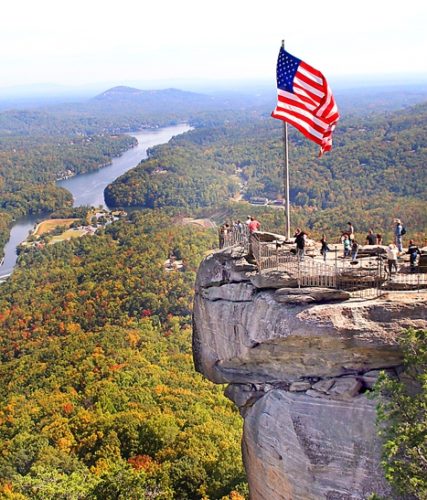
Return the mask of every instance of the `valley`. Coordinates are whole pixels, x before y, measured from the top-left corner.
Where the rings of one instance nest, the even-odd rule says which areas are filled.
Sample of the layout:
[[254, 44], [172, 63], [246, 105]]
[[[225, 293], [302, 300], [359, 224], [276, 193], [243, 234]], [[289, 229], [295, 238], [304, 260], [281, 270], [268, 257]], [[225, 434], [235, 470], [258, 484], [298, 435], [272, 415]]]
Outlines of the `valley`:
[[[254, 433], [265, 403], [276, 398], [321, 407], [317, 398], [330, 398], [318, 388], [331, 376], [337, 388], [353, 382], [355, 401], [339, 401], [340, 412], [351, 420], [351, 404], [370, 415], [366, 433], [355, 433], [354, 447], [362, 435], [374, 440], [374, 403], [364, 402], [368, 383], [355, 380], [380, 367], [384, 351], [398, 373], [402, 354], [389, 344], [391, 328], [422, 325], [420, 299], [330, 305], [284, 304], [292, 294], [283, 292], [280, 301], [272, 286], [265, 287], [252, 256], [234, 247], [218, 252], [218, 225], [252, 215], [261, 221], [261, 229], [283, 233], [283, 209], [250, 203], [256, 198], [281, 199], [282, 128], [270, 119], [270, 101], [242, 96], [216, 98], [170, 89], [152, 92], [117, 86], [85, 102], [30, 110], [10, 110], [0, 113], [0, 243], [6, 255], [0, 274], [11, 274], [0, 286], [0, 496], [21, 499], [79, 498], [83, 499], [244, 500], [250, 497], [241, 451], [243, 424], [246, 466], [259, 460]], [[368, 114], [345, 112], [335, 134], [333, 151], [317, 161], [315, 147], [291, 131], [290, 135], [292, 225], [301, 227], [316, 241], [326, 232], [329, 242], [338, 244], [347, 221], [352, 219], [359, 241], [372, 226], [388, 241], [393, 237], [393, 217], [401, 217], [408, 231], [404, 242], [412, 238], [422, 247], [427, 229], [425, 180], [427, 109], [421, 98], [411, 107], [394, 91], [390, 100], [357, 93], [346, 97], [349, 111], [370, 97], [378, 106]], [[295, 450], [303, 450], [306, 467], [314, 467], [310, 460], [333, 460], [333, 439], [327, 434], [332, 451], [322, 455], [309, 449], [307, 429], [313, 429], [317, 422], [307, 424], [288, 411], [301, 446], [294, 446], [284, 460], [268, 444], [271, 435], [260, 433], [267, 458], [280, 471]], [[42, 218], [38, 236], [49, 244], [24, 246], [16, 260], [13, 249]], [[305, 476], [302, 482], [294, 475], [291, 482], [300, 493], [319, 491], [326, 496], [330, 477], [317, 490]], [[292, 353], [286, 352], [285, 332], [297, 326]], [[92, 226], [91, 233], [68, 239], [61, 222], [74, 232]], [[253, 468], [248, 480], [254, 492], [264, 480]], [[340, 342], [326, 325], [330, 311]], [[374, 483], [389, 491], [378, 468]], [[378, 458], [377, 443], [373, 451], [364, 446], [364, 456]], [[316, 357], [328, 353], [328, 373]], [[361, 465], [356, 475], [365, 486], [367, 473]], [[311, 394], [289, 391], [293, 381]], [[369, 358], [365, 344], [376, 347], [374, 361]], [[283, 492], [289, 486], [277, 475], [275, 480]], [[379, 325], [379, 335], [367, 328], [368, 322]], [[365, 329], [351, 319], [359, 314]], [[232, 399], [247, 418], [245, 425]], [[342, 359], [334, 364], [335, 347]], [[386, 319], [402, 309], [397, 320]], [[224, 383], [232, 383], [224, 396]], [[265, 317], [275, 320], [274, 330]], [[334, 406], [328, 399], [323, 408]]]

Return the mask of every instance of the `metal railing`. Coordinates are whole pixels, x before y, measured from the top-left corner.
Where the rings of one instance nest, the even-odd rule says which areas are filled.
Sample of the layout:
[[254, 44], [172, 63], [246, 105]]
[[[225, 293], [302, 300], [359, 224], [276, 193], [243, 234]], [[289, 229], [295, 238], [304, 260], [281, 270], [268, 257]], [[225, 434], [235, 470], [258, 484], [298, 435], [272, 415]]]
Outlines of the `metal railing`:
[[251, 235], [250, 240], [250, 245], [251, 251], [257, 263], [259, 271], [282, 268], [286, 269], [290, 266], [292, 267], [295, 259], [295, 255], [292, 255], [289, 251], [282, 247], [276, 242], [261, 242], [255, 235]]
[[245, 247], [249, 252], [249, 244], [250, 236], [247, 224], [242, 224], [239, 226], [234, 226], [219, 232], [219, 244], [220, 248], [229, 247], [229, 246], [238, 245]]
[[353, 297], [358, 297], [365, 298], [378, 296], [382, 294], [382, 286], [386, 279], [385, 269], [381, 258], [377, 257], [371, 257], [367, 259], [360, 259], [357, 261], [343, 260], [341, 267], [337, 265], [337, 288], [350, 292]]
[[297, 259], [298, 273], [298, 282], [301, 287], [315, 287], [334, 288], [338, 288], [336, 268], [323, 262], [317, 262], [309, 258], [302, 261]]
[[398, 273], [392, 274], [387, 273], [387, 278], [383, 285], [382, 289], [389, 291], [409, 291], [413, 290], [418, 291], [427, 291], [427, 273], [419, 272], [415, 267], [415, 270], [411, 270], [411, 268], [408, 264], [399, 266]]
[[289, 245], [283, 245], [283, 240], [261, 241], [256, 234], [250, 235], [246, 227], [242, 230], [233, 228], [224, 236], [224, 246], [230, 246], [236, 244], [243, 245], [254, 258], [260, 273], [267, 271], [275, 270], [287, 272], [296, 279], [299, 287], [320, 287], [340, 289], [350, 292], [352, 296], [365, 298], [379, 296], [384, 292], [406, 290], [427, 291], [427, 273], [420, 273], [417, 268], [412, 273], [408, 262], [400, 265], [397, 273], [391, 275], [387, 270], [386, 262], [381, 255], [362, 258], [356, 261], [339, 258], [336, 250], [334, 264], [315, 260], [308, 256], [303, 259], [292, 252]]

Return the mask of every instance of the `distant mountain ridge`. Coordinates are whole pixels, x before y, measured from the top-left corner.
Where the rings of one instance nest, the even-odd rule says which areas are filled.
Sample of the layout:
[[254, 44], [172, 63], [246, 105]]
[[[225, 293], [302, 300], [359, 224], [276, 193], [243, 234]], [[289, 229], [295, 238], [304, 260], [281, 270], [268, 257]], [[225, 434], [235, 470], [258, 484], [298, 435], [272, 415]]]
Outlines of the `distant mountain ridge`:
[[89, 100], [86, 104], [86, 108], [100, 111], [143, 112], [147, 113], [162, 112], [183, 112], [191, 110], [196, 111], [201, 111], [215, 107], [222, 106], [220, 100], [208, 95], [171, 88], [156, 90], [143, 90], [132, 87], [124, 86], [117, 86], [111, 88]]
[[0, 135], [39, 135], [45, 133], [52, 135], [83, 133], [83, 134], [104, 133], [120, 133], [145, 127], [166, 126], [181, 121], [188, 121], [201, 113], [210, 112], [220, 109], [236, 108], [236, 104], [221, 98], [172, 88], [157, 90], [143, 90], [126, 86], [115, 86], [83, 102], [61, 104], [33, 109], [11, 109], [0, 113]]
[[[25, 108], [21, 103], [14, 107], [12, 101], [6, 104], [0, 101], [0, 136], [21, 135], [64, 135], [108, 133], [121, 133], [144, 128], [165, 126], [180, 122], [188, 122], [194, 125], [219, 124], [226, 120], [234, 120], [238, 116], [244, 120], [249, 116], [269, 116], [276, 99], [273, 87], [268, 92], [255, 95], [236, 92], [224, 92], [207, 94], [173, 88], [145, 90], [119, 84], [94, 96], [75, 102], [66, 102]], [[336, 93], [337, 102], [342, 115], [349, 114], [360, 115], [369, 114], [375, 111], [390, 111], [403, 108], [427, 100], [427, 90], [418, 86], [413, 86], [408, 89], [391, 87], [359, 89]], [[7, 109], [1, 110], [2, 106]]]
[[144, 90], [126, 86], [115, 86], [105, 91], [90, 100], [98, 100], [135, 97], [143, 98], [160, 97], [166, 97], [171, 98], [175, 97], [182, 98], [206, 98], [213, 99], [208, 95], [172, 88], [162, 89]]
[[142, 92], [141, 90], [133, 87], [125, 86], [116, 86], [109, 89], [94, 97], [93, 99], [98, 99], [110, 96], [110, 95], [123, 94], [133, 94]]

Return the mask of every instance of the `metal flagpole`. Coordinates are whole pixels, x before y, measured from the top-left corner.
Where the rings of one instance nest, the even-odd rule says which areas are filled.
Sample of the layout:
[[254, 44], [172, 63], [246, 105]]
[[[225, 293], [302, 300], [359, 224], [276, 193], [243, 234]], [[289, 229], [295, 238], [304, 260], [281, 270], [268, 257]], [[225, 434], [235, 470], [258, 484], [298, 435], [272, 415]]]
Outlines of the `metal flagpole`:
[[[286, 216], [285, 223], [285, 230], [286, 240], [289, 241], [290, 239], [290, 203], [289, 180], [289, 168], [288, 145], [288, 132], [287, 123], [283, 121], [283, 128], [284, 136], [283, 134], [284, 152], [284, 194], [286, 202], [285, 209]], [[282, 40], [282, 48], [285, 49], [285, 42], [286, 41]]]

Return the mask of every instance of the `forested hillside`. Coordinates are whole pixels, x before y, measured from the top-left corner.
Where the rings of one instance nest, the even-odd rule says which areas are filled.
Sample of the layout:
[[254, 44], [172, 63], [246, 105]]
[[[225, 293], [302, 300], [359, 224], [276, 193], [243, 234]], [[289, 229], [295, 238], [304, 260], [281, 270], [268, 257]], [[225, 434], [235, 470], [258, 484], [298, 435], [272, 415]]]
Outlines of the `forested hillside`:
[[[323, 218], [321, 225], [334, 224], [333, 218], [355, 214], [367, 229], [371, 218], [383, 232], [393, 213], [409, 219], [414, 230], [421, 231], [426, 223], [423, 204], [426, 197], [425, 166], [427, 159], [427, 105], [420, 105], [403, 111], [360, 118], [350, 117], [342, 119], [335, 134], [333, 151], [318, 160], [316, 148], [299, 134], [290, 129], [290, 154], [291, 204], [305, 209], [307, 216], [306, 222], [312, 227]], [[260, 197], [274, 199], [282, 197], [282, 168], [283, 162], [282, 125], [274, 119], [250, 117], [246, 121], [229, 122], [220, 127], [206, 127], [195, 130], [169, 144], [156, 148], [149, 159], [111, 184], [106, 191], [107, 200], [112, 206], [179, 207], [208, 206], [230, 197], [237, 189], [239, 179], [245, 183], [243, 198]], [[225, 173], [228, 177], [228, 183], [224, 178]]]
[[[233, 137], [226, 137], [227, 129], [218, 129], [202, 128], [180, 137], [175, 138], [163, 147], [153, 148], [150, 152], [149, 159], [136, 168], [126, 173], [106, 189], [105, 193], [106, 201], [109, 206], [138, 206], [148, 208], [174, 207], [185, 208], [197, 208], [203, 206], [213, 206], [217, 205], [233, 196], [238, 191], [238, 180], [235, 176], [235, 167], [230, 161], [233, 147]], [[218, 142], [228, 144], [229, 152], [217, 149]]]
[[[11, 220], [23, 214], [54, 210], [71, 203], [71, 195], [51, 183], [64, 174], [85, 172], [103, 165], [132, 145], [131, 137], [110, 135], [114, 132], [187, 120], [197, 127], [195, 131], [151, 151], [149, 159], [107, 188], [106, 197], [110, 206], [171, 207], [189, 210], [217, 206], [238, 195], [243, 182], [242, 199], [260, 198], [280, 198], [282, 194], [282, 157], [281, 124], [269, 117], [265, 104], [260, 106], [255, 96], [244, 101], [241, 95], [218, 98], [171, 89], [162, 91], [144, 91], [117, 86], [85, 103], [60, 105], [38, 110], [7, 111], [0, 114], [0, 249], [7, 239]], [[379, 113], [374, 110], [390, 104], [389, 97], [382, 92], [373, 102], [363, 115], [344, 116], [336, 129], [333, 152], [318, 161], [315, 147], [290, 128], [291, 203], [295, 215], [301, 207], [305, 215], [298, 219], [311, 230], [322, 231], [339, 227], [338, 217], [357, 218], [361, 230], [365, 231], [373, 223], [379, 231], [385, 232], [392, 214], [411, 221], [412, 230], [419, 234], [426, 225], [422, 202], [425, 198], [424, 166], [426, 159], [426, 104], [392, 113]], [[358, 93], [345, 98], [356, 104]], [[156, 113], [156, 101], [164, 111]], [[363, 100], [369, 98], [369, 94], [358, 96]], [[393, 106], [399, 102], [393, 93]]]
[[[136, 143], [134, 138], [119, 134], [148, 127], [153, 128], [185, 121], [200, 123], [221, 123], [229, 116], [235, 116], [237, 108], [241, 106], [242, 99], [219, 98], [175, 89], [144, 91], [127, 87], [115, 87], [85, 102], [59, 105], [29, 110], [8, 110], [0, 113], [0, 259], [7, 240], [12, 219], [27, 214], [49, 212], [70, 204], [72, 200], [69, 193], [53, 184], [56, 178], [90, 171], [110, 163], [112, 158], [117, 156]], [[205, 184], [215, 179], [202, 179]], [[212, 204], [218, 200], [213, 197]]]
[[12, 109], [0, 113], [0, 135], [39, 135], [43, 134], [62, 135], [66, 134], [85, 135], [107, 134], [128, 132], [145, 128], [154, 128], [171, 125], [185, 121], [195, 122], [207, 113], [230, 110], [236, 112], [240, 109], [253, 106], [257, 99], [237, 94], [232, 96], [213, 96], [173, 89], [155, 90], [142, 90], [121, 86], [107, 90], [99, 95], [83, 102], [62, 104], [28, 110], [24, 109]]
[[[174, 226], [172, 219], [157, 211], [144, 214], [133, 214], [131, 220], [112, 224], [101, 234], [21, 254], [19, 267], [11, 280], [2, 285], [0, 304], [1, 352], [0, 379], [0, 496], [31, 499], [64, 498], [100, 498], [158, 499], [243, 498], [232, 490], [246, 491], [240, 453], [240, 420], [231, 403], [222, 395], [222, 391], [194, 373], [191, 356], [190, 314], [195, 271], [204, 251], [213, 244], [213, 235], [202, 230]], [[184, 270], [169, 271], [163, 265], [170, 253], [183, 258]]]
[[110, 163], [112, 158], [117, 156], [137, 143], [135, 139], [129, 136], [57, 136], [43, 135], [15, 136], [0, 136], [0, 258], [2, 254], [3, 247], [8, 238], [10, 224], [12, 219], [28, 214], [35, 214], [52, 211], [72, 204], [72, 196], [68, 191], [55, 185], [53, 181], [64, 176], [82, 173], [97, 169]]
[[[203, 108], [198, 96], [183, 96], [173, 90], [173, 98], [183, 99], [182, 110], [157, 116], [133, 110], [124, 89], [115, 89], [84, 108], [68, 105], [51, 111], [0, 113], [0, 246], [4, 243], [13, 216], [61, 208], [71, 203], [71, 195], [53, 184], [56, 178], [97, 168], [133, 145], [133, 138], [110, 134], [150, 122], [152, 127], [188, 117], [196, 129], [150, 151], [148, 159], [107, 188], [108, 204], [150, 208], [80, 239], [22, 252], [12, 277], [0, 286], [0, 496], [19, 499], [73, 498], [180, 499], [240, 499], [247, 493], [241, 461], [240, 420], [233, 405], [222, 396], [222, 388], [216, 388], [194, 373], [191, 357], [190, 318], [195, 271], [204, 253], [215, 245], [216, 233], [178, 225], [166, 212], [189, 215], [205, 214], [217, 220], [244, 218], [249, 213], [259, 216], [264, 227], [279, 231], [283, 223], [283, 211], [247, 204], [251, 197], [277, 198], [281, 196], [282, 126], [259, 107], [249, 112]], [[410, 237], [425, 231], [425, 182], [427, 105], [394, 113], [342, 118], [335, 135], [333, 152], [318, 160], [316, 148], [291, 129], [290, 154], [293, 224], [307, 227], [311, 234], [338, 233], [347, 220], [353, 220], [358, 234], [372, 226], [386, 234], [394, 215], [403, 218]], [[164, 263], [171, 255], [183, 261], [183, 270], [171, 270]]]

